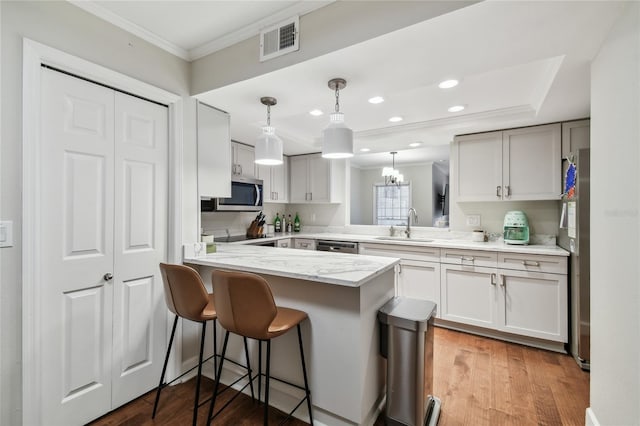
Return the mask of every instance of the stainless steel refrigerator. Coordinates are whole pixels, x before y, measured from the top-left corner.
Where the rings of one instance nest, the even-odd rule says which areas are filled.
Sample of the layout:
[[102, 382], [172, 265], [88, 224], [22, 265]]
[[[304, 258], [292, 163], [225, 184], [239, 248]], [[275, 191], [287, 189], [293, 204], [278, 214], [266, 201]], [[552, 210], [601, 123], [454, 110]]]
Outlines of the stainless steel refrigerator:
[[[564, 168], [566, 170], [569, 164], [573, 163], [575, 167], [575, 185], [572, 191], [568, 190], [566, 183], [568, 175], [565, 171], [565, 191], [562, 202], [562, 215], [558, 241], [559, 245], [570, 252], [569, 263], [569, 273], [570, 351], [580, 367], [586, 370], [590, 370], [590, 148], [583, 148], [578, 150], [570, 155]], [[569, 173], [569, 181], [573, 177]]]

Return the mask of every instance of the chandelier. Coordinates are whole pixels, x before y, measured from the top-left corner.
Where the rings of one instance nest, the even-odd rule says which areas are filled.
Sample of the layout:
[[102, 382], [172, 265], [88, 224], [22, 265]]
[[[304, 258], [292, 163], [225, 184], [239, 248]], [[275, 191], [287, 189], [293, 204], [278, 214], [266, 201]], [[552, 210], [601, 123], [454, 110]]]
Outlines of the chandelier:
[[403, 175], [395, 168], [395, 155], [398, 153], [394, 151], [389, 153], [392, 155], [392, 167], [384, 167], [382, 171], [382, 175], [385, 179], [385, 185], [399, 185], [403, 183], [404, 179]]

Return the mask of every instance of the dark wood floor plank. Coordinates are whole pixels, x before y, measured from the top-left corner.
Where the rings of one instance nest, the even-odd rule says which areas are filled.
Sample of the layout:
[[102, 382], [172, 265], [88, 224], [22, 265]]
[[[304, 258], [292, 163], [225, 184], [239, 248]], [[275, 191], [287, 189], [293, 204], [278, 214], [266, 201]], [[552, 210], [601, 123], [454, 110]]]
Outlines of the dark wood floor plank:
[[[443, 401], [439, 426], [470, 425], [474, 426], [553, 425], [583, 425], [586, 409], [589, 403], [589, 373], [582, 371], [570, 356], [471, 335], [436, 327], [434, 346], [434, 372], [433, 393]], [[174, 426], [191, 424], [193, 398], [195, 394], [195, 380], [164, 389], [156, 419], [150, 420], [155, 394], [150, 392], [92, 423], [93, 426]], [[262, 425], [263, 404], [252, 402], [250, 397], [241, 394], [215, 421], [213, 425]], [[201, 389], [201, 398], [209, 398], [213, 388], [213, 381], [204, 378]], [[270, 424], [276, 425], [284, 418], [284, 414], [270, 407]], [[207, 403], [199, 409], [199, 425], [206, 424]], [[220, 395], [220, 406], [233, 395], [233, 390]], [[307, 424], [294, 418], [287, 424], [297, 426]], [[384, 426], [384, 418], [381, 414], [374, 426]]]

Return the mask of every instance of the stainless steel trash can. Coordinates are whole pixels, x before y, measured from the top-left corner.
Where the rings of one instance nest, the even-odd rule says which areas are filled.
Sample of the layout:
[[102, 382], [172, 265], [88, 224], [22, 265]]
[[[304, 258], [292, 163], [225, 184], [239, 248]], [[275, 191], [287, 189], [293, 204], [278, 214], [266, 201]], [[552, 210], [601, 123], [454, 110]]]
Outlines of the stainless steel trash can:
[[416, 426], [437, 425], [441, 403], [439, 399], [433, 395], [433, 321], [436, 311], [436, 304], [429, 301], [399, 297], [394, 297], [379, 310], [378, 317], [380, 324], [380, 352], [387, 360], [387, 382], [385, 424], [390, 425]]

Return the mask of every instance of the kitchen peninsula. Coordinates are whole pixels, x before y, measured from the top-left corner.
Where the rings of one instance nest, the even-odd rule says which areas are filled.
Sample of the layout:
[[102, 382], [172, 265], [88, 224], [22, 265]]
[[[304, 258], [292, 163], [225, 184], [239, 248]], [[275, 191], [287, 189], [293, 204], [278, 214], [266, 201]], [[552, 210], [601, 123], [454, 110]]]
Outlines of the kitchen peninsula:
[[[303, 323], [303, 336], [314, 410], [314, 419], [318, 424], [335, 425], [366, 425], [374, 423], [384, 392], [384, 377], [383, 360], [378, 354], [377, 310], [394, 294], [394, 267], [400, 259], [392, 258], [254, 246], [219, 244], [216, 253], [197, 255], [186, 245], [184, 263], [197, 267], [206, 284], [210, 285], [212, 269], [225, 269], [257, 273], [265, 277], [271, 286], [276, 304], [302, 310], [308, 313], [310, 320]], [[274, 341], [271, 370], [273, 376], [301, 384], [300, 363], [295, 336], [284, 335]], [[274, 381], [271, 390], [270, 404], [288, 412], [296, 403], [298, 393]], [[231, 343], [230, 356], [244, 362], [239, 338], [234, 339]], [[250, 348], [253, 366], [257, 365], [257, 343]], [[304, 405], [296, 411], [296, 416], [305, 419], [307, 415]], [[229, 382], [223, 374], [223, 382]], [[233, 378], [227, 370], [228, 378]]]

